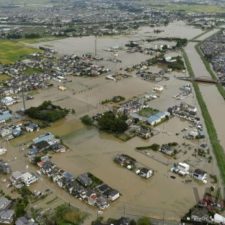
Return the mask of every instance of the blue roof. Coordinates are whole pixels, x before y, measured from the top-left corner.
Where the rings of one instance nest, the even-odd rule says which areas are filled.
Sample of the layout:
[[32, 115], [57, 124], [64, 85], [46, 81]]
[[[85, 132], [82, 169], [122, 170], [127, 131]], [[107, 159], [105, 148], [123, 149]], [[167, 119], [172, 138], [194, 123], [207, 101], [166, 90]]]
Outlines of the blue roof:
[[161, 119], [161, 117], [165, 116], [169, 113], [165, 112], [159, 112], [151, 116], [146, 120], [150, 123], [160, 120], [158, 119]]
[[8, 111], [2, 111], [4, 112], [0, 111], [0, 121], [6, 121], [12, 118], [12, 114]]
[[153, 115], [149, 117], [147, 121], [150, 123], [155, 122], [153, 121], [158, 121], [160, 117]]

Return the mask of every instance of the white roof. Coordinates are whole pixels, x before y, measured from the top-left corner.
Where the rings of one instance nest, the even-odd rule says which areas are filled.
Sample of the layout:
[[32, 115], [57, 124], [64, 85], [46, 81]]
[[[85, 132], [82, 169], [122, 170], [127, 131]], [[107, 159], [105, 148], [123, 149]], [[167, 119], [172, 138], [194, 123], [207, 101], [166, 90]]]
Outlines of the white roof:
[[32, 177], [34, 176], [30, 173], [29, 172], [25, 172], [25, 173], [21, 175], [21, 179], [25, 181], [26, 180], [28, 180]]
[[215, 214], [214, 217], [214, 222], [219, 223], [225, 224], [225, 218], [222, 216], [218, 214]]
[[190, 165], [186, 164], [188, 163], [183, 163], [181, 162], [177, 165], [179, 165], [186, 168], [190, 168]]

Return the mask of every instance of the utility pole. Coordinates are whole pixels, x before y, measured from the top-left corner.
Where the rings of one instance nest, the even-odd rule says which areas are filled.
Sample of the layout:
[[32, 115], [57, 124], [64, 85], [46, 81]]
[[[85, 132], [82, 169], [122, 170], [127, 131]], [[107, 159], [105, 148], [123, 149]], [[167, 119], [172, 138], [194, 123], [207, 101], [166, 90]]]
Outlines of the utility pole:
[[22, 97], [23, 105], [23, 109], [25, 112], [26, 108], [25, 100], [24, 89], [24, 79], [23, 78], [24, 78], [22, 74], [22, 82], [21, 81], [22, 85], [21, 89], [22, 93]]
[[24, 88], [22, 86], [22, 94], [23, 108], [24, 112], [26, 110], [25, 99], [24, 92]]
[[95, 36], [95, 47], [94, 52], [96, 58], [97, 55], [97, 36]]

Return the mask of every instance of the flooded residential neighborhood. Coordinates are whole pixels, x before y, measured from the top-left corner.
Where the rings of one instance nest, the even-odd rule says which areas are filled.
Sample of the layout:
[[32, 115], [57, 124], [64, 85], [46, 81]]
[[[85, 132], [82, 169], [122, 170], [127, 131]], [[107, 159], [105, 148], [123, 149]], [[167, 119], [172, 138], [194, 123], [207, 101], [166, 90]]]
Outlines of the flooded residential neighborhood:
[[[199, 7], [212, 7], [217, 13], [185, 11], [189, 3], [176, 3], [172, 1], [161, 8], [161, 0], [158, 4], [125, 0], [112, 2], [108, 0], [92, 1], [69, 0], [64, 5], [59, 1], [54, 2], [46, 0], [47, 5], [28, 3], [14, 5], [14, 3], [0, 5], [0, 10], [5, 17], [0, 18], [0, 35], [2, 43], [0, 49], [0, 189], [0, 224], [63, 225], [118, 224], [122, 225], [179, 224], [225, 224], [225, 202], [223, 190], [225, 179], [225, 128], [224, 123], [225, 107], [224, 103], [225, 95], [224, 84], [221, 79], [221, 58], [215, 56], [217, 48], [211, 46], [216, 40], [217, 46], [223, 46], [224, 30], [222, 26], [225, 21], [221, 15], [222, 0], [217, 3], [195, 3]], [[170, 6], [184, 6], [185, 10], [171, 10]], [[12, 48], [18, 49], [18, 55], [12, 56]], [[215, 65], [219, 65], [220, 70], [214, 71]]]

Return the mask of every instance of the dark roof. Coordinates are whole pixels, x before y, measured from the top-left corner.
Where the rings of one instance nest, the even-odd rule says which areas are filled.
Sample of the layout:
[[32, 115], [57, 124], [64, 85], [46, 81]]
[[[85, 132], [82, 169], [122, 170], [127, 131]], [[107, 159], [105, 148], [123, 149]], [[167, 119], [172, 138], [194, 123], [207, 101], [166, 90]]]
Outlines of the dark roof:
[[194, 174], [202, 175], [202, 176], [207, 173], [205, 171], [200, 169], [196, 169], [194, 172]]

